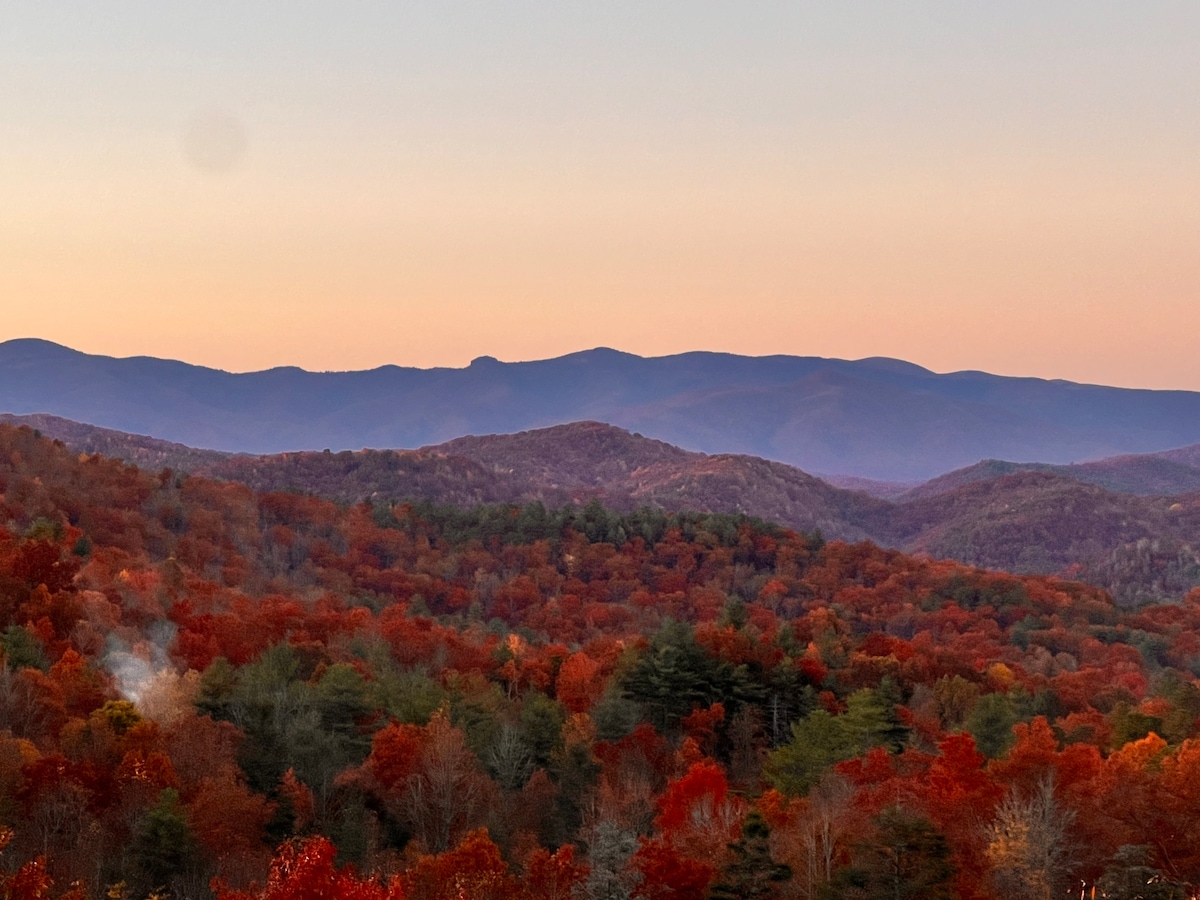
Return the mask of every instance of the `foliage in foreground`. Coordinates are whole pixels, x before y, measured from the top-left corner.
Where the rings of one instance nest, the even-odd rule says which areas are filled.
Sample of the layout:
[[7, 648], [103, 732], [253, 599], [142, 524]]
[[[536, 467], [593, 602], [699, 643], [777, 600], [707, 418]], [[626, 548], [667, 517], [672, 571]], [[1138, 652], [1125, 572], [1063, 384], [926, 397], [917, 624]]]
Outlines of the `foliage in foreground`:
[[1022, 578], [800, 535], [734, 516], [490, 506], [466, 513], [426, 506], [342, 507], [315, 499], [137, 470], [99, 457], [77, 457], [27, 431], [0, 429], [0, 873], [6, 897], [355, 897], [633, 898], [942, 896], [968, 898], [1055, 896], [1066, 884], [1109, 896], [1183, 896], [1200, 884], [1200, 854], [1191, 827], [1200, 812], [1199, 592], [1180, 604], [1121, 610], [1098, 589], [1044, 578]]

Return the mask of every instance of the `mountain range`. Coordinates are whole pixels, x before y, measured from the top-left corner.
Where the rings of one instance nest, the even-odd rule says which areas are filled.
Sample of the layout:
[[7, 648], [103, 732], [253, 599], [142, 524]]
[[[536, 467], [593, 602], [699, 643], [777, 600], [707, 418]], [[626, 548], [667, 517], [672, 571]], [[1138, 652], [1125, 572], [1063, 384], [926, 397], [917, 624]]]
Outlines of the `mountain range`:
[[259, 491], [303, 491], [347, 502], [417, 499], [465, 507], [483, 503], [581, 504], [596, 498], [612, 508], [628, 510], [645, 505], [674, 510], [741, 512], [845, 541], [870, 540], [882, 545], [1019, 573], [1068, 575], [1105, 586], [1122, 602], [1179, 596], [1200, 583], [1200, 471], [1182, 460], [1200, 458], [1200, 445], [1150, 456], [1125, 456], [1077, 466], [1025, 465], [989, 460], [911, 487], [872, 485], [893, 499], [833, 485], [792, 466], [742, 454], [706, 454], [689, 451], [603, 423], [583, 422], [513, 434], [465, 437], [415, 450], [316, 451], [255, 455], [208, 451], [41, 415], [0, 417], [12, 424], [33, 427], [81, 452], [120, 457], [147, 469], [170, 468], [243, 483]]
[[0, 343], [0, 408], [16, 414], [48, 414], [196, 447], [262, 454], [301, 450], [415, 447], [440, 443], [467, 434], [513, 433], [584, 420], [603, 421], [692, 451], [748, 454], [816, 472], [893, 482], [921, 481], [989, 458], [1056, 464], [1151, 452], [1200, 442], [1200, 392], [1125, 389], [973, 372], [938, 374], [909, 363], [881, 357], [854, 361], [792, 356], [747, 357], [703, 351], [650, 359], [602, 348], [541, 361], [507, 363], [483, 356], [464, 368], [417, 369], [388, 366], [366, 371], [317, 373], [289, 367], [239, 374], [148, 357], [116, 358], [84, 354], [46, 341], [25, 339]]

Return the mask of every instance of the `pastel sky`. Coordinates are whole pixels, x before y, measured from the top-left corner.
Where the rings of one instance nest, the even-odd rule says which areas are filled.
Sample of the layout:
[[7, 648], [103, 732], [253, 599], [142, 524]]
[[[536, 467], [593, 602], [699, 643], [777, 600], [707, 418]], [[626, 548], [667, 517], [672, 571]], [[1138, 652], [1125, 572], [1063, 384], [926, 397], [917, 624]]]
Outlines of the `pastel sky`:
[[483, 353], [509, 360], [543, 358], [603, 344], [648, 356], [698, 349], [845, 357], [898, 356], [940, 371], [968, 368], [1123, 385], [1200, 390], [1200, 2], [1134, 2], [704, 2], [513, 0], [390, 2], [30, 2], [11, 0], [0, 7], [0, 339], [35, 335], [98, 354], [167, 356], [242, 372], [290, 363], [312, 369], [362, 369], [385, 363], [458, 366]]

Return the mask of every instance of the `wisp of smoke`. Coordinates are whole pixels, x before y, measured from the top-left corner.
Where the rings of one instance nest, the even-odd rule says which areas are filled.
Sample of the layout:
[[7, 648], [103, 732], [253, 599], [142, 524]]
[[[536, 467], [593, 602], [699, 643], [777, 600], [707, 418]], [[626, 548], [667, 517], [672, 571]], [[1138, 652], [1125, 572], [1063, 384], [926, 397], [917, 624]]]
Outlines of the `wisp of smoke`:
[[103, 662], [105, 667], [115, 678], [118, 690], [125, 699], [138, 704], [147, 686], [159, 674], [165, 671], [175, 671], [168, 655], [168, 649], [175, 636], [176, 626], [167, 620], [153, 623], [147, 630], [145, 639], [131, 647], [115, 636], [109, 638], [107, 651]]

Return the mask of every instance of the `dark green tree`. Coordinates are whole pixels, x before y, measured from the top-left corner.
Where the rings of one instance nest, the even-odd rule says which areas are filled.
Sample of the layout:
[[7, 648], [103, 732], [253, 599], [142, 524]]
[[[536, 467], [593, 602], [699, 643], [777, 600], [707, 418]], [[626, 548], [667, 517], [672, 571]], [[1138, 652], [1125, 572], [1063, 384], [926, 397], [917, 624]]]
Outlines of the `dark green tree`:
[[48, 671], [49, 665], [42, 642], [33, 632], [21, 625], [10, 625], [0, 637], [0, 649], [8, 666], [14, 670], [22, 668], [34, 668], [44, 671]]
[[600, 767], [587, 746], [581, 743], [573, 743], [560, 750], [553, 761], [550, 774], [557, 787], [554, 815], [545, 823], [546, 833], [543, 838], [549, 846], [557, 846], [570, 841], [578, 832], [583, 821], [584, 803], [599, 779]]
[[1128, 702], [1121, 701], [1116, 704], [1110, 713], [1108, 718], [1112, 729], [1110, 741], [1110, 749], [1117, 750], [1130, 742], [1142, 739], [1152, 732], [1159, 735], [1163, 730], [1163, 721], [1161, 717], [1148, 715], [1133, 709]]
[[791, 726], [792, 739], [769, 755], [764, 770], [764, 776], [778, 790], [794, 796], [804, 795], [834, 763], [854, 756], [856, 745], [841, 721], [842, 717], [835, 717], [823, 708], [818, 708]]
[[829, 884], [823, 886], [819, 895], [827, 900], [952, 900], [954, 868], [949, 847], [943, 835], [927, 820], [893, 806], [875, 818], [875, 833], [872, 839], [861, 843], [855, 848], [851, 864], [839, 870]]
[[1194, 683], [1184, 680], [1176, 670], [1166, 669], [1155, 679], [1154, 690], [1155, 695], [1166, 699], [1170, 705], [1170, 709], [1163, 716], [1161, 735], [1170, 743], [1178, 743], [1190, 736], [1192, 732], [1192, 725], [1200, 716], [1200, 689]]
[[885, 684], [879, 689], [861, 689], [848, 698], [846, 712], [836, 717], [821, 707], [791, 725], [791, 740], [770, 754], [764, 768], [764, 777], [778, 789], [791, 795], [803, 795], [835, 763], [858, 756], [877, 746], [883, 746], [894, 752], [901, 749], [908, 731], [900, 722], [895, 711], [895, 702], [889, 698], [889, 687]]
[[610, 685], [592, 711], [592, 716], [596, 726], [598, 739], [606, 741], [616, 741], [632, 732], [641, 721], [639, 705], [616, 686]]
[[195, 846], [175, 789], [165, 789], [161, 793], [158, 801], [141, 822], [134, 843], [134, 860], [137, 871], [137, 887], [140, 897], [163, 888], [170, 889], [173, 882], [183, 876], [196, 860]]
[[535, 766], [543, 768], [549, 768], [552, 756], [562, 747], [562, 728], [567, 716], [565, 708], [559, 703], [540, 693], [531, 693], [524, 698], [519, 716], [519, 729], [521, 737], [532, 752]]
[[1015, 740], [1012, 729], [1017, 719], [1009, 699], [1006, 695], [998, 693], [988, 693], [979, 698], [965, 722], [965, 728], [974, 738], [979, 751], [993, 759], [1003, 756]]
[[732, 667], [707, 655], [697, 643], [691, 625], [669, 621], [652, 637], [650, 646], [624, 678], [622, 684], [624, 695], [641, 705], [644, 717], [660, 732], [669, 733], [677, 729], [681, 718], [698, 708], [703, 708], [721, 701], [731, 713], [745, 692], [739, 689], [745, 673], [736, 673]]
[[847, 700], [847, 712], [841, 717], [842, 727], [855, 748], [855, 756], [877, 746], [883, 746], [893, 753], [901, 750], [907, 738], [908, 730], [900, 721], [895, 709], [899, 701], [899, 692], [891, 678], [884, 678], [877, 689], [864, 688], [851, 695]]
[[1183, 900], [1188, 896], [1184, 886], [1172, 880], [1160, 870], [1152, 865], [1152, 848], [1145, 845], [1123, 845], [1117, 852], [1097, 883], [1100, 893], [1109, 900]]
[[342, 736], [348, 741], [354, 741], [363, 737], [358, 722], [372, 713], [372, 706], [369, 701], [366, 681], [356, 668], [347, 664], [336, 664], [326, 669], [315, 687], [313, 703], [320, 715], [322, 724], [326, 729]]
[[744, 820], [741, 839], [736, 843], [729, 845], [731, 857], [710, 893], [711, 900], [773, 900], [781, 896], [781, 885], [793, 876], [789, 866], [775, 862], [771, 857], [769, 845], [770, 829], [759, 812], [751, 811]]

